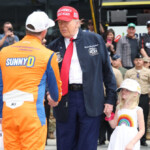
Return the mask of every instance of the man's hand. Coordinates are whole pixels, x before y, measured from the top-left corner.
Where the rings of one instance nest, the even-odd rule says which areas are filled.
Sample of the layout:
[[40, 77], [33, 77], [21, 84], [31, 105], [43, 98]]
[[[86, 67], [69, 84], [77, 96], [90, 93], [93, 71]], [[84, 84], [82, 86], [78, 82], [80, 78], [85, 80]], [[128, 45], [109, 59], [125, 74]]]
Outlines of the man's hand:
[[5, 34], [6, 37], [10, 36], [11, 37], [15, 36], [14, 35], [13, 32], [9, 31], [8, 30]]
[[108, 118], [109, 116], [110, 118], [111, 114], [112, 110], [113, 112], [113, 105], [109, 104], [103, 104], [105, 105], [104, 112]]
[[59, 102], [55, 102], [51, 97], [49, 93], [47, 93], [47, 97], [48, 103], [50, 106], [55, 107], [57, 106]]
[[85, 23], [85, 19], [83, 18], [78, 21], [80, 21], [80, 25], [83, 25]]
[[2, 124], [2, 118], [0, 118], [0, 124]]

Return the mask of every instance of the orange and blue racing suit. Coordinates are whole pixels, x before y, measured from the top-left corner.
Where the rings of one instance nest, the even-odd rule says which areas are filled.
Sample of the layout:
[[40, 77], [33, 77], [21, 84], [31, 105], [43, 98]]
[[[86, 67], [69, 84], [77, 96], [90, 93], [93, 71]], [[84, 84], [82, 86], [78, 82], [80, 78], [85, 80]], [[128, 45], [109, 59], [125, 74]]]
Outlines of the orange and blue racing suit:
[[2, 127], [4, 135], [4, 144], [5, 150], [44, 150], [46, 138], [47, 131], [46, 124], [46, 120], [44, 106], [44, 97], [45, 93], [46, 83], [47, 82], [50, 95], [54, 101], [60, 101], [61, 97], [61, 82], [60, 78], [58, 65], [57, 58], [56, 54], [42, 45], [40, 40], [36, 36], [26, 35], [22, 40], [10, 46], [3, 48], [0, 52], [0, 118], [2, 118]]

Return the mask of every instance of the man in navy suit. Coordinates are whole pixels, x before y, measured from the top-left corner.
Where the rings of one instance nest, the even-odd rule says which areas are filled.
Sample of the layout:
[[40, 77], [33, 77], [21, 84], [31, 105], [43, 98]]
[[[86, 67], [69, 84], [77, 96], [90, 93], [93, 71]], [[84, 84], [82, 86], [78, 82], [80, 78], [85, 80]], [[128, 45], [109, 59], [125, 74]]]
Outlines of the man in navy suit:
[[[111, 66], [107, 50], [104, 42], [101, 36], [97, 34], [88, 32], [82, 32], [81, 28], [79, 30], [80, 24], [78, 11], [72, 7], [67, 6], [63, 6], [58, 10], [57, 15], [57, 19], [60, 32], [62, 36], [50, 43], [48, 46], [51, 50], [55, 51], [58, 57], [59, 66], [61, 75], [63, 96], [58, 106], [54, 107], [54, 115], [56, 118], [57, 147], [58, 150], [97, 150], [97, 141], [99, 134], [100, 121], [102, 112], [105, 111], [112, 112], [115, 101], [116, 93], [115, 94], [116, 87], [116, 83], [114, 75]], [[107, 97], [108, 98], [104, 99], [104, 95], [103, 82], [106, 88]], [[49, 104], [51, 102], [50, 94], [48, 95]]]

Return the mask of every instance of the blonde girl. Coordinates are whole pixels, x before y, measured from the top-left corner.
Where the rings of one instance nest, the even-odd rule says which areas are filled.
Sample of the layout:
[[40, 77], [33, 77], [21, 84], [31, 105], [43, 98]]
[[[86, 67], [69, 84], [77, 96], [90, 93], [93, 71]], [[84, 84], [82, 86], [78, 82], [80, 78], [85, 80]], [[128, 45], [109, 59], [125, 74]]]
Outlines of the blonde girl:
[[144, 135], [145, 129], [144, 123], [143, 110], [138, 106], [140, 93], [141, 93], [141, 89], [140, 86], [137, 81], [136, 81], [132, 79], [125, 79], [122, 83], [120, 87], [117, 91], [119, 91], [118, 97], [119, 103], [116, 110], [115, 114], [106, 112], [103, 112], [107, 115], [106, 116], [105, 120], [109, 122], [110, 126], [115, 129], [112, 134], [110, 140], [109, 147], [108, 145], [108, 150], [140, 150], [140, 140], [143, 135]]

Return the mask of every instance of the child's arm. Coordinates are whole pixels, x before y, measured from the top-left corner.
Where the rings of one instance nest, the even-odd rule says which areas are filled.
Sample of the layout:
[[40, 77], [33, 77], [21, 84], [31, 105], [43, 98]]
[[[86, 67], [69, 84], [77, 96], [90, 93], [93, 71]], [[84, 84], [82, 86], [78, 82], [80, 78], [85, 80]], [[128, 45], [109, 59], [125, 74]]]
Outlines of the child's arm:
[[[113, 128], [114, 129], [117, 125], [117, 115], [118, 111], [116, 110], [114, 118], [112, 120], [108, 121], [112, 129]], [[104, 112], [106, 115], [108, 119], [110, 116], [111, 115]]]
[[139, 131], [136, 136], [132, 139], [128, 145], [127, 145], [125, 150], [128, 150], [133, 149], [134, 145], [138, 142], [138, 139], [139, 141], [144, 134], [145, 132], [145, 126], [144, 121], [143, 110], [141, 108], [137, 111], [137, 115], [139, 127]]

